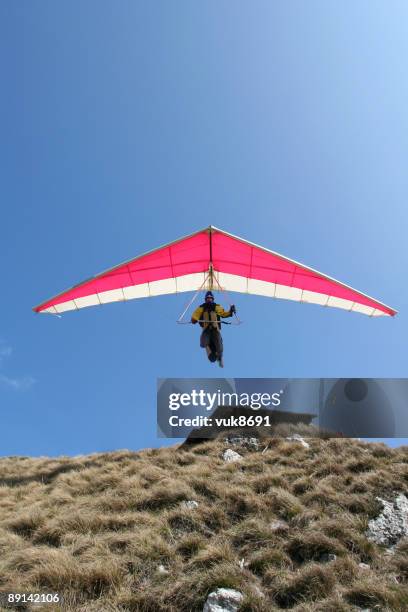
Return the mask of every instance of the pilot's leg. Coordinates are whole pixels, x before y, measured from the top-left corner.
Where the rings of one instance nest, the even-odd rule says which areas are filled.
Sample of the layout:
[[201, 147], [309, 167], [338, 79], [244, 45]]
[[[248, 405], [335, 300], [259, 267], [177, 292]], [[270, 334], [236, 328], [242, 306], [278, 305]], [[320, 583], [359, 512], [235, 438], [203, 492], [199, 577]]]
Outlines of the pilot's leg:
[[223, 340], [220, 331], [216, 330], [214, 330], [214, 342], [216, 355], [217, 359], [219, 362], [220, 367], [223, 367]]
[[212, 328], [208, 328], [208, 333], [209, 341], [207, 347], [206, 347], [208, 359], [212, 362], [215, 362], [217, 358], [216, 347], [216, 332], [217, 331]]
[[209, 329], [207, 328], [203, 330], [200, 337], [200, 346], [201, 348], [205, 348], [208, 346], [210, 338], [209, 337]]

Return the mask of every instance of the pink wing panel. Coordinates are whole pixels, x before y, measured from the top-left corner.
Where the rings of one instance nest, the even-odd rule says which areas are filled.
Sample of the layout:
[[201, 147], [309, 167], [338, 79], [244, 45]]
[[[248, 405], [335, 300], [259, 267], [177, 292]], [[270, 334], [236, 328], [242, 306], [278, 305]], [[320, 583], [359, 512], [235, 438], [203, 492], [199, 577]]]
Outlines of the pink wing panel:
[[164, 279], [177, 277], [188, 274], [207, 271], [209, 266], [209, 235], [207, 230], [179, 241], [171, 245], [166, 246], [111, 269], [68, 290], [35, 308], [38, 313], [54, 305], [78, 298], [92, 295], [106, 291]]
[[264, 250], [259, 247], [241, 241], [234, 237], [217, 231], [212, 237], [212, 248], [214, 269], [218, 271], [264, 281], [297, 288], [356, 302], [371, 307], [376, 308], [391, 315], [395, 314], [395, 311], [368, 297], [324, 275], [309, 269], [301, 265]]

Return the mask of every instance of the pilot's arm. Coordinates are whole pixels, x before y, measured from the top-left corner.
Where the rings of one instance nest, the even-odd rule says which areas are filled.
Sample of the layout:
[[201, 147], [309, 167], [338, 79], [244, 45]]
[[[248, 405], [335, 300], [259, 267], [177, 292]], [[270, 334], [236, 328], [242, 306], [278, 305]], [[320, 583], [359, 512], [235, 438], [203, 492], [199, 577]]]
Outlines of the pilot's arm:
[[235, 306], [233, 305], [232, 304], [230, 310], [226, 311], [218, 304], [217, 304], [215, 309], [217, 314], [218, 315], [223, 318], [231, 317], [234, 314], [235, 310]]
[[193, 313], [191, 318], [191, 322], [192, 324], [196, 324], [198, 321], [202, 319], [203, 310], [204, 309], [200, 306], [196, 308], [196, 309]]

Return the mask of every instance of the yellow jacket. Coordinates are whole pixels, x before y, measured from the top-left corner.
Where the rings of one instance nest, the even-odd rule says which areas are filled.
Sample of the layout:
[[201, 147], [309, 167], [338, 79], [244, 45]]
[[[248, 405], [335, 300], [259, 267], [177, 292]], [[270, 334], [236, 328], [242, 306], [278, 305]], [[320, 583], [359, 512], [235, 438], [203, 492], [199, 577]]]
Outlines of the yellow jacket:
[[[204, 305], [200, 305], [192, 314], [192, 322], [194, 323], [198, 321], [202, 321], [203, 317], [204, 309]], [[215, 304], [214, 310], [217, 316], [225, 318], [232, 316], [230, 310], [225, 311], [220, 304]], [[202, 326], [206, 326], [206, 324], [199, 323]]]

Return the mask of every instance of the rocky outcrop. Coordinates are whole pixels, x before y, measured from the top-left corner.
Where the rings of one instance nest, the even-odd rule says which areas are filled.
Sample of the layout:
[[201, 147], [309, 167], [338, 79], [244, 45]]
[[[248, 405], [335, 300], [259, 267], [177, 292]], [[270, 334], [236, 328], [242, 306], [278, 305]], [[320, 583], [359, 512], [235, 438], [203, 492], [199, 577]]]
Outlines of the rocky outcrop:
[[304, 440], [299, 434], [294, 434], [290, 436], [289, 436], [286, 438], [287, 440], [299, 442], [303, 447], [309, 449], [310, 447], [309, 443]]
[[223, 439], [227, 443], [234, 446], [239, 446], [255, 451], [259, 450], [260, 446], [260, 443], [257, 437], [250, 437], [242, 435], [229, 435]]
[[203, 612], [237, 612], [244, 596], [237, 590], [225, 588], [220, 588], [210, 593], [204, 605]]
[[369, 522], [368, 529], [366, 533], [367, 538], [377, 544], [392, 547], [396, 545], [401, 538], [408, 536], [408, 498], [403, 494], [399, 494], [393, 502], [386, 501], [378, 497], [376, 499], [382, 504], [383, 509], [379, 516]]
[[242, 455], [236, 452], [231, 449], [226, 449], [223, 453], [222, 457], [225, 462], [234, 462], [239, 461], [242, 459]]
[[186, 509], [193, 510], [197, 508], [198, 508], [199, 505], [197, 501], [193, 500], [186, 500], [181, 503], [182, 507]]

